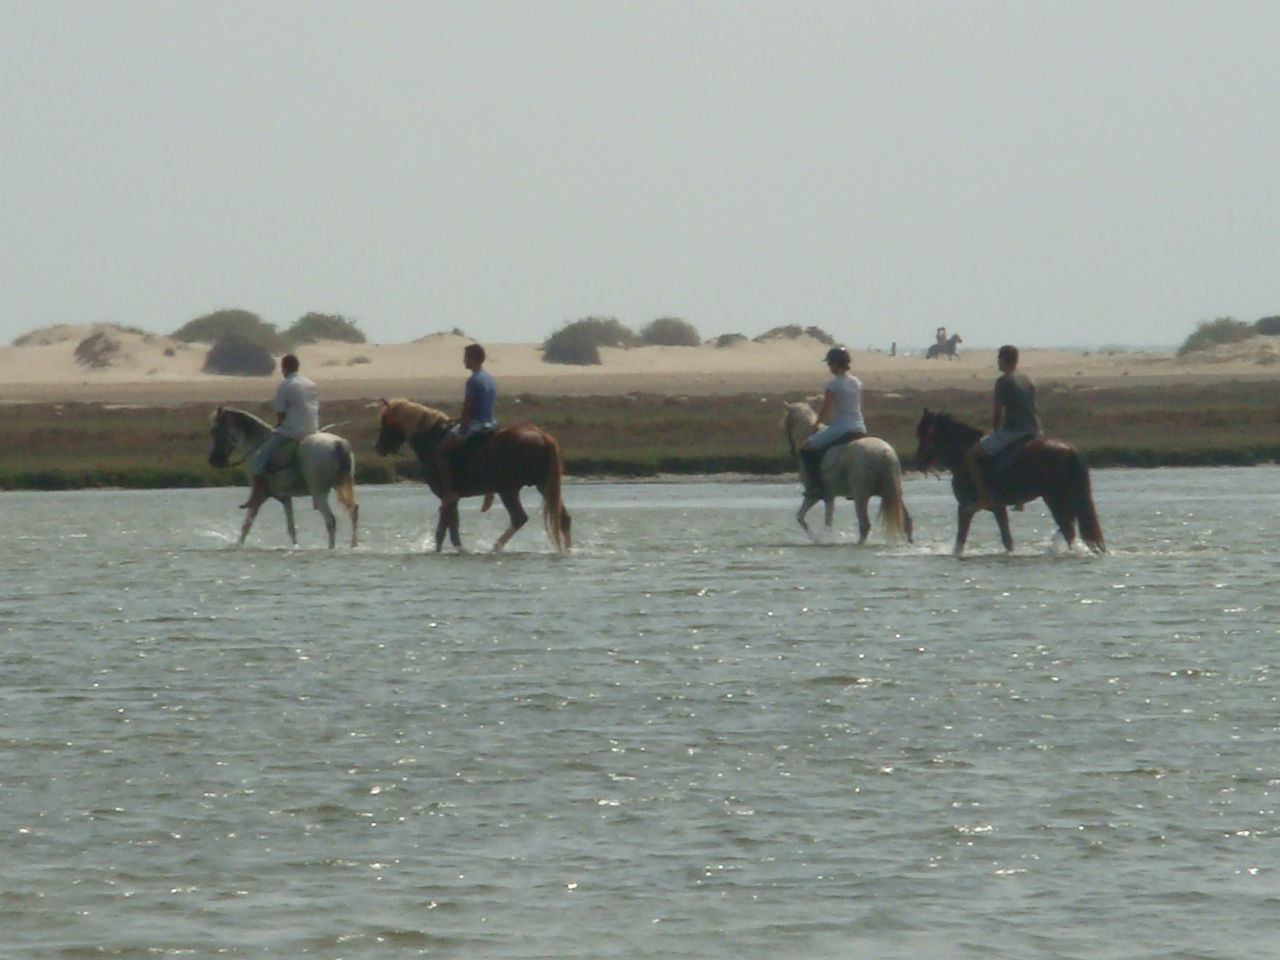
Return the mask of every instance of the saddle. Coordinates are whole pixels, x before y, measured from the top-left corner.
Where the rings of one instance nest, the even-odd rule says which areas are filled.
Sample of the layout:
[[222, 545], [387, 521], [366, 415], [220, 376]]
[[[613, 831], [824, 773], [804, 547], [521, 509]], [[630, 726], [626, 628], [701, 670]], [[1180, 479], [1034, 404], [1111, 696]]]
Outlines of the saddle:
[[989, 482], [996, 483], [1015, 466], [1023, 454], [1025, 446], [1030, 440], [1034, 439], [1034, 435], [1028, 434], [1017, 439], [1004, 449], [994, 456], [985, 459], [984, 464], [986, 476]]
[[302, 437], [297, 437], [289, 440], [274, 451], [268, 461], [267, 468], [267, 473], [275, 473], [296, 466], [297, 454]]
[[448, 453], [455, 483], [458, 487], [474, 487], [482, 485], [486, 450], [489, 441], [496, 431], [495, 427], [479, 429], [464, 437], [458, 445]]

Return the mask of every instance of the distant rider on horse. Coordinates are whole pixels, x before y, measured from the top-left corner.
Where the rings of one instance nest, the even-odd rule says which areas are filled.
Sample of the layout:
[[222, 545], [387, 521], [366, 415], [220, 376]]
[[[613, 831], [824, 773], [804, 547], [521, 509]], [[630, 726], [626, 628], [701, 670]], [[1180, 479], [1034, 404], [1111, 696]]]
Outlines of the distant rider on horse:
[[454, 452], [491, 433], [497, 428], [495, 413], [497, 390], [493, 377], [483, 369], [487, 351], [478, 343], [470, 343], [464, 349], [464, 366], [472, 372], [465, 385], [464, 400], [459, 421], [436, 447], [434, 453], [434, 464], [440, 488], [441, 504], [446, 508], [457, 503], [461, 496], [454, 485], [453, 458]]
[[1023, 439], [1041, 435], [1041, 428], [1036, 406], [1034, 382], [1027, 375], [1017, 370], [1019, 352], [1017, 347], [1008, 344], [999, 348], [996, 361], [1001, 374], [995, 383], [991, 432], [985, 435], [966, 452], [965, 461], [968, 472], [977, 492], [974, 511], [989, 510], [996, 506], [985, 476], [985, 462]]
[[281, 371], [284, 378], [277, 390], [274, 400], [274, 408], [277, 415], [277, 424], [274, 431], [254, 454], [251, 464], [252, 485], [249, 500], [241, 506], [246, 508], [256, 501], [264, 501], [270, 497], [267, 474], [273, 470], [272, 460], [277, 451], [294, 441], [319, 431], [319, 405], [317, 384], [299, 373], [300, 365], [298, 358], [292, 354], [285, 354], [281, 360]]
[[859, 439], [868, 435], [861, 408], [862, 382], [850, 373], [851, 357], [847, 349], [834, 347], [827, 352], [825, 360], [834, 378], [826, 386], [822, 404], [818, 414], [818, 422], [826, 425], [804, 441], [799, 450], [807, 478], [807, 492], [820, 499], [825, 499], [820, 466], [824, 452], [835, 444]]

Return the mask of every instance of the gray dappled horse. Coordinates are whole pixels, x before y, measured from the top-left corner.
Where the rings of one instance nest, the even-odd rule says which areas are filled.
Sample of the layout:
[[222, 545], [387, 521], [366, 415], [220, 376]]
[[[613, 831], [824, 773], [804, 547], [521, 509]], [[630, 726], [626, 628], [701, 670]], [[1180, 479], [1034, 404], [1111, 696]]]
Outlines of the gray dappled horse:
[[[913, 529], [912, 519], [903, 501], [901, 464], [892, 446], [880, 438], [865, 437], [848, 443], [834, 445], [822, 453], [821, 468], [825, 494], [825, 526], [828, 532], [832, 528], [835, 498], [842, 496], [854, 500], [859, 524], [859, 543], [864, 543], [872, 527], [867, 506], [871, 496], [881, 497], [879, 514], [888, 540], [897, 540], [904, 536], [911, 542]], [[808, 402], [784, 402], [783, 428], [793, 454], [799, 459], [799, 446], [818, 429], [817, 415]], [[813, 536], [804, 516], [819, 499], [809, 493], [805, 465], [801, 460], [799, 469], [807, 492], [795, 517], [805, 531]]]
[[[329, 491], [333, 489], [350, 516], [352, 528], [351, 547], [357, 546], [358, 506], [355, 499], [354, 478], [354, 459], [349, 442], [342, 437], [322, 431], [300, 438], [288, 464], [267, 474], [270, 496], [282, 502], [291, 541], [296, 547], [297, 538], [291, 497], [309, 495], [315, 508], [324, 516], [330, 549], [334, 548], [337, 522], [328, 502]], [[249, 412], [219, 406], [212, 417], [212, 444], [208, 459], [210, 465], [219, 468], [228, 466], [233, 454], [247, 460], [273, 432], [273, 427]], [[263, 501], [250, 498], [238, 543], [243, 545]]]

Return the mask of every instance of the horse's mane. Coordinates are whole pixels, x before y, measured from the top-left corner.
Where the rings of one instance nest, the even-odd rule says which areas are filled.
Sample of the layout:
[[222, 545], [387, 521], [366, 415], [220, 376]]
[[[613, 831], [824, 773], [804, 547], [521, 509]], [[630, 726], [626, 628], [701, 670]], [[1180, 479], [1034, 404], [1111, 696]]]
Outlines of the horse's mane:
[[211, 423], [216, 422], [220, 416], [229, 416], [243, 427], [247, 427], [255, 424], [270, 429], [270, 425], [263, 419], [247, 411], [236, 408], [218, 406], [211, 417]]
[[384, 401], [383, 418], [392, 420], [406, 436], [412, 436], [435, 429], [443, 429], [452, 422], [452, 418], [440, 410], [426, 406], [404, 398]]
[[792, 428], [793, 417], [798, 417], [812, 434], [817, 426], [817, 415], [810, 404], [806, 402], [792, 402], [782, 401], [785, 409], [781, 425], [783, 432], [792, 448], [792, 455], [797, 454], [797, 443]]
[[983, 435], [981, 430], [960, 420], [947, 412], [931, 412], [935, 431], [942, 433], [950, 437], [975, 437]]

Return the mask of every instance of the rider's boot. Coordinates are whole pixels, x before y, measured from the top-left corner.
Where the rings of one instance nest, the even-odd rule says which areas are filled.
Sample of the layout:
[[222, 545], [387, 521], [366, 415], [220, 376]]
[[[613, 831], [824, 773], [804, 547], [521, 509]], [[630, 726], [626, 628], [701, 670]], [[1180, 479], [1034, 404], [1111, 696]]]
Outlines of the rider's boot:
[[825, 490], [821, 473], [821, 462], [824, 451], [807, 448], [800, 449], [800, 455], [805, 467], [806, 482], [805, 495], [817, 499], [825, 499]]
[[976, 493], [972, 506], [974, 512], [994, 509], [997, 505], [987, 483], [984, 466], [985, 455], [980, 444], [975, 443], [966, 453], [965, 461], [969, 476]]

